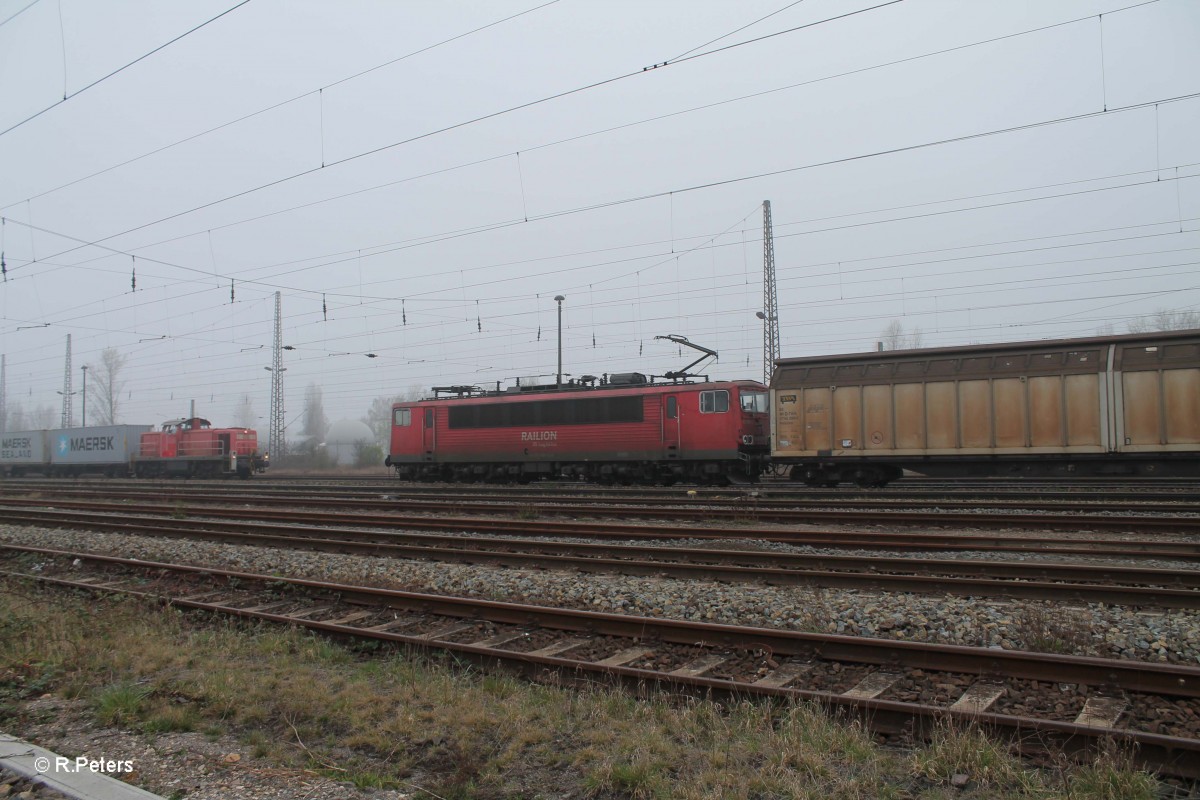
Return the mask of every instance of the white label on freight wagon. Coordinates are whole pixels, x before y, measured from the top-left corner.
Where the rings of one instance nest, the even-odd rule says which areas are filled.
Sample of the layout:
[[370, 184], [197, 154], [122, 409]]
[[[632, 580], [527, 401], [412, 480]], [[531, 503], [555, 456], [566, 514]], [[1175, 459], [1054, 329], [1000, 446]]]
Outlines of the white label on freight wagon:
[[4, 439], [0, 445], [0, 458], [5, 459], [30, 459], [33, 457], [32, 452], [32, 441], [30, 437], [9, 437]]
[[110, 451], [116, 449], [113, 436], [92, 436], [70, 437], [64, 435], [59, 438], [58, 447], [60, 453], [65, 454], [69, 452], [88, 451]]

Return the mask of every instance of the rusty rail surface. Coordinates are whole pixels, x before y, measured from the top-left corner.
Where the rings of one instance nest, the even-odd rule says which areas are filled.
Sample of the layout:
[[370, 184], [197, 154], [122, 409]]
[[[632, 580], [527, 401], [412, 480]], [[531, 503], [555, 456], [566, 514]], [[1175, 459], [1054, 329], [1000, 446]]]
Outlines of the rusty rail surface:
[[[0, 544], [9, 553], [78, 561], [159, 576], [169, 573], [228, 585], [287, 586], [346, 603], [568, 632], [621, 637], [640, 642], [667, 642], [703, 647], [769, 651], [774, 657], [789, 656], [876, 666], [969, 674], [982, 677], [1082, 684], [1102, 690], [1145, 693], [1168, 698], [1200, 698], [1200, 669], [1195, 667], [842, 636], [641, 617], [442, 596], [49, 549]], [[9, 571], [2, 575], [95, 592], [112, 592], [183, 607], [301, 626], [327, 633], [384, 640], [417, 647], [443, 649], [491, 663], [516, 665], [534, 672], [548, 669], [577, 674], [604, 675], [640, 686], [657, 686], [744, 696], [760, 695], [811, 700], [831, 709], [859, 717], [870, 729], [890, 734], [912, 729], [920, 735], [947, 718], [977, 724], [1010, 737], [1027, 752], [1042, 753], [1048, 744], [1070, 753], [1095, 750], [1107, 740], [1130, 747], [1143, 766], [1171, 775], [1200, 778], [1200, 739], [1151, 733], [1099, 724], [1025, 717], [908, 702], [874, 699], [849, 692], [819, 692], [761, 680], [750, 682], [623, 666], [615, 660], [590, 661], [533, 652], [516, 652], [478, 642], [449, 642], [432, 635], [415, 636], [387, 631], [385, 626], [357, 627], [342, 620], [325, 621], [269, 612], [269, 605], [211, 597], [231, 590], [226, 588], [196, 595], [193, 587], [185, 596], [164, 595], [122, 578], [102, 581], [90, 576], [72, 579]]]
[[[999, 533], [961, 532], [886, 532], [851, 530], [795, 530], [744, 526], [730, 527], [665, 528], [659, 526], [602, 522], [432, 515], [369, 514], [346, 511], [339, 513], [310, 510], [277, 510], [242, 506], [231, 508], [226, 499], [192, 505], [139, 502], [136, 506], [112, 502], [53, 501], [54, 508], [82, 511], [105, 511], [127, 515], [131, 510], [162, 515], [272, 521], [290, 523], [370, 527], [389, 529], [469, 531], [506, 535], [649, 540], [698, 539], [720, 540], [739, 539], [839, 549], [935, 550], [954, 551], [996, 551], [1080, 555], [1096, 555], [1193, 561], [1200, 560], [1200, 542], [1156, 539], [1039, 537]], [[3, 505], [10, 509], [47, 506], [46, 500], [6, 498]]]
[[817, 555], [798, 553], [559, 542], [541, 540], [381, 532], [355, 528], [305, 527], [254, 522], [228, 523], [160, 517], [100, 515], [51, 509], [3, 509], [9, 523], [69, 527], [149, 536], [199, 539], [229, 543], [365, 555], [620, 574], [779, 585], [814, 585], [831, 588], [1063, 600], [1161, 608], [1200, 609], [1200, 571], [1153, 569], [1111, 565], [981, 561]]
[[[278, 505], [341, 509], [354, 512], [377, 511], [438, 512], [453, 508], [456, 512], [509, 513], [520, 510], [547, 516], [604, 517], [708, 521], [717, 519], [761, 523], [848, 523], [900, 525], [1039, 528], [1058, 530], [1145, 530], [1200, 533], [1200, 516], [1168, 516], [1161, 514], [1118, 515], [1107, 513], [1109, 507], [1097, 504], [1062, 504], [1012, 503], [1015, 510], [1052, 508], [1059, 513], [1017, 513], [996, 509], [997, 503], [980, 501], [931, 503], [900, 501], [883, 501], [851, 505], [844, 502], [774, 500], [745, 496], [727, 499], [691, 498], [680, 492], [670, 499], [607, 497], [597, 498], [526, 496], [508, 493], [486, 496], [438, 493], [437, 499], [428, 499], [430, 491], [414, 493], [388, 492], [385, 497], [331, 496], [314, 493], [273, 495], [226, 489], [219, 491], [190, 492], [174, 490], [194, 503], [228, 503], [235, 499], [266, 506]], [[163, 490], [127, 489], [71, 489], [69, 494], [49, 488], [57, 496], [120, 498], [148, 501], [168, 500], [174, 487], [166, 486]], [[1139, 511], [1200, 511], [1200, 504], [1156, 509], [1147, 505], [1136, 506]], [[844, 506], [838, 509], [828, 509], [830, 504]]]

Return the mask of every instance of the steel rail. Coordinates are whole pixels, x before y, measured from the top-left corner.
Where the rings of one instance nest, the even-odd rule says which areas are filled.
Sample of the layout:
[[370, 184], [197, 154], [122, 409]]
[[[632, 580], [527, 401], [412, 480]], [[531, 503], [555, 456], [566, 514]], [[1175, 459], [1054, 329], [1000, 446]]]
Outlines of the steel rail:
[[[246, 507], [221, 507], [219, 498], [210, 504], [139, 504], [135, 510], [179, 516], [250, 519], [311, 524], [350, 525], [391, 529], [470, 531], [525, 536], [560, 536], [601, 539], [619, 538], [653, 540], [696, 539], [750, 539], [759, 541], [842, 549], [874, 548], [895, 550], [1010, 551], [1076, 555], [1082, 554], [1200, 561], [1200, 542], [1138, 539], [1092, 538], [1061, 539], [999, 534], [929, 532], [925, 533], [822, 530], [791, 530], [745, 527], [664, 528], [633, 524], [569, 521], [520, 520], [502, 517], [475, 517], [389, 514], [335, 513], [302, 510], [284, 511]], [[117, 503], [54, 501], [55, 508], [77, 510], [106, 510], [115, 513], [130, 513], [130, 505]], [[46, 506], [45, 500], [6, 498], [5, 505], [8, 509]]]
[[[979, 675], [1074, 683], [1170, 696], [1200, 697], [1200, 668], [897, 641], [876, 641], [850, 637], [578, 611], [406, 592], [40, 548], [0, 545], [0, 549], [142, 570], [153, 570], [258, 584], [285, 584], [352, 602], [461, 618], [698, 646], [769, 650], [775, 654]], [[331, 634], [388, 641], [421, 648], [446, 650], [492, 663], [524, 665], [536, 672], [549, 668], [561, 671], [604, 675], [642, 688], [657, 685], [739, 696], [763, 695], [812, 701], [831, 709], [852, 713], [877, 732], [896, 733], [914, 729], [923, 735], [945, 719], [979, 725], [1012, 738], [1024, 751], [1042, 753], [1049, 744], [1071, 753], [1096, 749], [1102, 741], [1115, 741], [1133, 748], [1140, 763], [1150, 768], [1181, 777], [1200, 777], [1200, 740], [1123, 729], [877, 699], [866, 699], [789, 687], [770, 687], [742, 681], [690, 676], [498, 649], [475, 643], [463, 644], [307, 619], [193, 599], [171, 597], [118, 585], [97, 585], [41, 575], [2, 570], [1, 575], [76, 589], [127, 595], [164, 604], [298, 626]]]
[[636, 616], [432, 594], [230, 570], [214, 567], [176, 564], [82, 552], [0, 543], [0, 549], [149, 570], [159, 570], [245, 582], [286, 584], [301, 588], [335, 594], [350, 602], [495, 622], [702, 646], [765, 647], [777, 655], [811, 656], [876, 665], [897, 665], [913, 668], [1056, 682], [1080, 683], [1129, 691], [1183, 697], [1200, 697], [1200, 668], [1174, 664], [879, 639]]
[[[201, 539], [228, 543], [388, 557], [416, 558], [465, 563], [562, 569], [574, 571], [772, 585], [815, 585], [827, 588], [1058, 600], [1161, 608], [1200, 609], [1200, 572], [1111, 566], [833, 556], [751, 551], [544, 542], [539, 540], [487, 539], [391, 533], [347, 528], [307, 528], [258, 523], [214, 523], [206, 521], [102, 516], [48, 510], [44, 512], [6, 511], [11, 523], [67, 525], [90, 530], [106, 530], [133, 535]], [[1100, 583], [1079, 583], [1086, 578]]]
[[[931, 495], [929, 499], [875, 495], [860, 497], [841, 495], [815, 497], [756, 489], [751, 492], [679, 490], [652, 492], [640, 489], [627, 492], [585, 492], [577, 490], [548, 491], [511, 487], [500, 489], [492, 487], [469, 490], [462, 488], [388, 488], [386, 501], [379, 500], [380, 489], [281, 485], [268, 487], [222, 483], [221, 497], [275, 503], [282, 497], [299, 498], [305, 502], [351, 501], [366, 503], [419, 502], [457, 503], [510, 503], [519, 500], [527, 504], [560, 504], [565, 500], [633, 507], [650, 506], [668, 508], [671, 503], [703, 504], [715, 508], [728, 508], [747, 513], [766, 510], [774, 512], [825, 509], [832, 505], [864, 511], [928, 509], [932, 505], [942, 509], [1005, 510], [1004, 506], [1048, 512], [1124, 512], [1200, 513], [1200, 503], [1192, 502], [1189, 495], [1179, 493], [1152, 497], [1138, 496], [1136, 503], [1116, 503], [1108, 493], [1091, 501], [1081, 500], [1078, 494], [1067, 493], [1062, 501], [1046, 501], [1041, 493], [1036, 501], [1022, 498], [999, 498], [989, 500]], [[66, 490], [71, 497], [117, 497], [161, 499], [164, 493], [128, 485], [99, 489], [93, 483], [87, 488], [49, 483], [42, 485], [46, 490]], [[188, 497], [213, 494], [211, 487], [167, 485], [172, 495]], [[16, 487], [0, 488], [0, 494], [12, 494]]]
[[[1190, 533], [1200, 532], [1200, 517], [1128, 516], [1068, 514], [1030, 514], [997, 512], [963, 513], [931, 511], [853, 510], [790, 510], [755, 507], [751, 502], [738, 507], [718, 507], [642, 506], [618, 504], [601, 505], [558, 502], [539, 504], [511, 501], [503, 505], [490, 501], [365, 499], [361, 498], [254, 497], [256, 504], [334, 508], [353, 512], [369, 511], [443, 512], [451, 508], [458, 512], [496, 513], [506, 511], [528, 511], [547, 516], [603, 517], [710, 521], [716, 519], [763, 523], [848, 523], [983, 527], [1031, 527], [1064, 530], [1116, 529], [1125, 530], [1150, 530]], [[228, 503], [229, 497], [219, 494], [189, 498], [189, 502]], [[129, 499], [162, 500], [162, 493], [136, 492], [123, 495]], [[100, 492], [100, 496], [112, 496], [107, 492]]]
[[1030, 484], [948, 483], [945, 489], [901, 487], [894, 485], [883, 491], [842, 487], [829, 489], [799, 486], [788, 482], [770, 482], [722, 487], [619, 487], [569, 482], [543, 482], [534, 486], [485, 484], [415, 484], [399, 482], [389, 477], [330, 477], [319, 479], [309, 477], [276, 479], [262, 478], [250, 483], [232, 483], [226, 480], [189, 479], [185, 484], [177, 480], [121, 479], [10, 478], [0, 485], [14, 489], [64, 489], [87, 487], [105, 492], [123, 487], [134, 490], [168, 489], [174, 492], [209, 491], [218, 486], [226, 494], [265, 492], [304, 492], [334, 495], [362, 494], [376, 497], [382, 490], [394, 494], [423, 496], [504, 497], [536, 498], [556, 502], [564, 496], [610, 500], [617, 498], [672, 501], [686, 497], [700, 501], [739, 501], [753, 497], [775, 502], [793, 499], [803, 502], [881, 504], [937, 500], [951, 502], [993, 500], [999, 502], [1032, 499], [1034, 503], [1062, 498], [1090, 507], [1115, 500], [1134, 501], [1130, 508], [1141, 508], [1154, 501], [1197, 509], [1193, 497], [1200, 489], [1200, 480], [1174, 484], [1153, 481], [1139, 486], [1095, 484]]

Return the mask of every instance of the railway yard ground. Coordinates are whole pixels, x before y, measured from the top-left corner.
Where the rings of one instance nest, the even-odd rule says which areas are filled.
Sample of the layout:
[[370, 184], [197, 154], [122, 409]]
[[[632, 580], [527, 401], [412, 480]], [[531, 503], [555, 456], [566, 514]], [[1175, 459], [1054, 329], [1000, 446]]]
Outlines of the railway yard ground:
[[[878, 493], [776, 486], [652, 489], [569, 486], [422, 486], [358, 477], [350, 481], [294, 477], [241, 483], [13, 480], [0, 485], [0, 730], [63, 754], [132, 761], [131, 784], [174, 798], [711, 798], [1200, 798], [1200, 504], [1189, 482], [911, 482]], [[38, 791], [0, 778], [0, 795]]]

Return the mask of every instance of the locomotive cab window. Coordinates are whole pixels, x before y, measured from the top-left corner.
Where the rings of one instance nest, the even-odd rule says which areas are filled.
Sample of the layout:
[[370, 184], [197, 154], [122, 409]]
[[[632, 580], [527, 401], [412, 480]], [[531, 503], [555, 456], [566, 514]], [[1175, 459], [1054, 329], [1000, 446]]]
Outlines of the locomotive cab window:
[[668, 419], [676, 419], [678, 415], [677, 410], [677, 398], [673, 396], [669, 396], [667, 399], [666, 410], [666, 415]]
[[767, 392], [754, 391], [742, 390], [740, 397], [740, 401], [742, 412], [759, 413], [767, 413], [769, 409]]
[[701, 413], [723, 413], [729, 411], [729, 394], [727, 390], [715, 390], [713, 391], [705, 391], [700, 393], [700, 409]]
[[394, 410], [394, 425], [400, 427], [407, 427], [411, 425], [411, 408], [399, 408]]
[[434, 408], [425, 408], [424, 421], [425, 428], [430, 429], [434, 427]]

